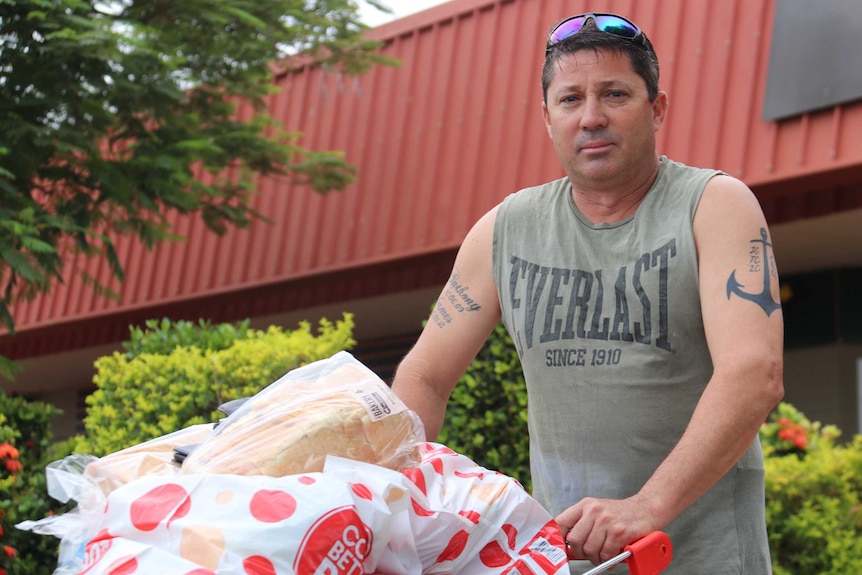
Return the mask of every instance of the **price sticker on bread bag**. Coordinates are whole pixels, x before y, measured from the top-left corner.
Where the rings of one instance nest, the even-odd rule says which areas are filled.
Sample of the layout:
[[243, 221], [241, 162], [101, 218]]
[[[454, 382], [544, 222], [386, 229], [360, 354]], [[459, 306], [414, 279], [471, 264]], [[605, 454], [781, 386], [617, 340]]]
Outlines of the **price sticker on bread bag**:
[[362, 403], [372, 421], [379, 421], [387, 417], [404, 411], [404, 406], [384, 383], [380, 386], [364, 386], [354, 391], [357, 397]]

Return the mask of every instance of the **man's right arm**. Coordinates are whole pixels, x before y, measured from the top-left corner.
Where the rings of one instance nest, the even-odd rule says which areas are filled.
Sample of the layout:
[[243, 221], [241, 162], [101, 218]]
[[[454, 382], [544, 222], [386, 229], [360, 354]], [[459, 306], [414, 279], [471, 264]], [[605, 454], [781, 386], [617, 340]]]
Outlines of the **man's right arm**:
[[500, 319], [501, 313], [492, 270], [493, 229], [498, 208], [494, 208], [482, 217], [468, 233], [460, 248], [450, 277], [445, 284], [415, 345], [400, 363], [393, 380], [392, 389], [422, 419], [428, 441], [434, 441], [441, 430], [448, 400], [456, 384], [475, 357]]

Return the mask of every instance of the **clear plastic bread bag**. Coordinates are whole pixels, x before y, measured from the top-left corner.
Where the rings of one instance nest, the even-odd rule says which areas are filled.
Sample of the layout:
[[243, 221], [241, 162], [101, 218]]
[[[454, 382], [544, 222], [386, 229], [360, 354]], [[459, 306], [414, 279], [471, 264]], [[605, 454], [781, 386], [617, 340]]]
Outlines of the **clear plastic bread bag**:
[[85, 545], [100, 529], [107, 500], [111, 493], [124, 485], [142, 477], [158, 476], [166, 478], [179, 475], [179, 465], [173, 461], [173, 448], [203, 440], [212, 430], [213, 424], [201, 424], [190, 426], [99, 458], [89, 454], [73, 454], [45, 466], [47, 490], [50, 497], [62, 503], [74, 501], [77, 505], [66, 513], [18, 523], [16, 528], [60, 539], [57, 567], [53, 575], [64, 575], [78, 573], [82, 564]]
[[207, 438], [188, 455], [182, 466], [182, 474], [222, 474], [284, 476], [300, 473], [322, 471], [326, 455], [333, 455], [399, 470], [414, 466], [420, 461], [419, 445], [425, 440], [424, 430], [417, 414], [407, 408], [382, 379], [347, 352], [339, 352], [329, 358], [292, 370], [249, 399], [220, 423]]

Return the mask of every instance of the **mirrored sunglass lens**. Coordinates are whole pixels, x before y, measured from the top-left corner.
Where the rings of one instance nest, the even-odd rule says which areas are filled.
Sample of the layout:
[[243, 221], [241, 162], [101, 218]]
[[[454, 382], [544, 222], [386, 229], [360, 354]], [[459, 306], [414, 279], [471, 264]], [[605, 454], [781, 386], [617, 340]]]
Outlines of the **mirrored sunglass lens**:
[[577, 33], [582, 27], [585, 21], [585, 17], [575, 17], [562, 23], [554, 30], [549, 38], [548, 43], [549, 45], [563, 40]]
[[596, 16], [595, 23], [598, 29], [604, 32], [623, 37], [630, 38], [636, 37], [639, 32], [637, 28], [627, 21], [621, 18], [614, 16]]

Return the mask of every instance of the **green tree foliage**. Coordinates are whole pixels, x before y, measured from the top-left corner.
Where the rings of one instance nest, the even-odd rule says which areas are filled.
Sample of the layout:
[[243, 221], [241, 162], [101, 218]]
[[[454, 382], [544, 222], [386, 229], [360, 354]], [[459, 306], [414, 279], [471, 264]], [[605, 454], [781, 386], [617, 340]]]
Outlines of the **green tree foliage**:
[[[0, 0], [0, 300], [0, 326], [15, 331], [11, 308], [17, 301], [48, 292], [55, 281], [62, 281], [63, 262], [75, 252], [107, 258], [114, 275], [121, 280], [124, 274], [111, 240], [119, 235], [134, 235], [148, 246], [173, 237], [166, 213], [200, 213], [208, 227], [218, 234], [261, 217], [248, 203], [258, 176], [284, 177], [322, 192], [343, 189], [355, 175], [340, 153], [303, 149], [299, 134], [286, 132], [266, 112], [274, 70], [310, 62], [342, 73], [361, 73], [377, 62], [393, 63], [375, 51], [380, 45], [363, 38], [364, 26], [357, 21], [357, 0]], [[238, 101], [247, 101], [255, 112], [243, 120], [235, 112]], [[83, 280], [103, 295], [111, 295], [109, 288], [84, 275]], [[0, 371], [9, 377], [11, 363], [2, 361]], [[197, 168], [213, 175], [209, 178], [195, 178]], [[375, 0], [362, 1], [380, 7]]]
[[[94, 381], [98, 389], [87, 398], [87, 413], [84, 420], [86, 435], [67, 440], [66, 451], [102, 456], [192, 425], [219, 420], [218, 406], [228, 401], [253, 395], [292, 369], [351, 348], [355, 343], [352, 337], [353, 316], [345, 313], [343, 319], [335, 323], [322, 319], [315, 334], [308, 322], [301, 323], [297, 329], [287, 331], [273, 325], [266, 330], [239, 330], [226, 324], [212, 328], [205, 323], [192, 334], [186, 325], [175, 325], [176, 330], [163, 322], [139, 335], [132, 329], [132, 341], [155, 340], [165, 333], [184, 331], [187, 337], [183, 344], [154, 349], [143, 346], [133, 358], [119, 352], [97, 359]], [[229, 340], [213, 340], [213, 333], [232, 334]]]

